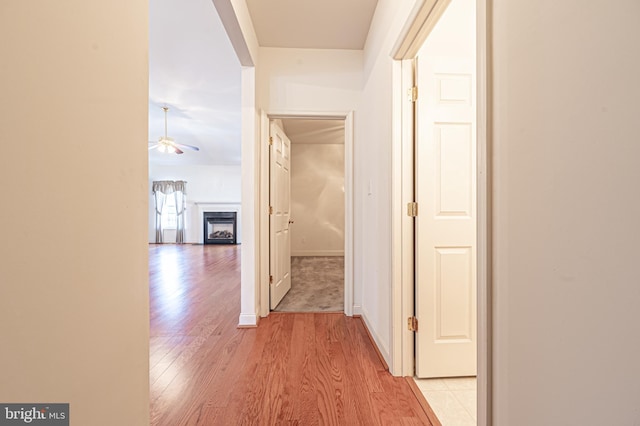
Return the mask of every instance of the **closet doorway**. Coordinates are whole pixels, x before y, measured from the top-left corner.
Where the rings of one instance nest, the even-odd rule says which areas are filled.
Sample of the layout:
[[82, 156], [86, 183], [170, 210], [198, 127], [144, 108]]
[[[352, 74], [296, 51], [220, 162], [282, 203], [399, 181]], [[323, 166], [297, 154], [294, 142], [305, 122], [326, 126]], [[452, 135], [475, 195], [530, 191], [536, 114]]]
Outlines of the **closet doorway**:
[[[344, 312], [345, 301], [345, 119], [285, 118], [270, 120], [270, 206], [274, 208], [270, 216], [270, 276], [275, 276], [270, 285], [271, 298], [271, 310], [278, 312]], [[290, 289], [283, 295], [280, 285], [290, 279]], [[288, 156], [285, 162], [289, 169], [282, 173], [282, 158]], [[290, 277], [284, 276], [290, 270]], [[277, 226], [281, 222], [287, 226]]]

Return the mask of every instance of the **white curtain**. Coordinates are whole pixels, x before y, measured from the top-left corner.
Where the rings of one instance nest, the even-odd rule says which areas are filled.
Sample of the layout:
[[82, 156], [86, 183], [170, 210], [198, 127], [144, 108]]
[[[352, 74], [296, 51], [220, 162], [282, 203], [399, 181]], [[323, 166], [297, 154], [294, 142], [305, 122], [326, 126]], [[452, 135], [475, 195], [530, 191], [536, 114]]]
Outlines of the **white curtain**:
[[162, 213], [166, 198], [169, 194], [174, 194], [176, 210], [176, 243], [184, 243], [185, 237], [185, 221], [186, 199], [186, 181], [153, 181], [152, 186], [152, 190], [155, 200], [156, 222], [155, 220], [156, 243], [163, 243]]
[[176, 219], [176, 243], [183, 244], [185, 241], [185, 214], [184, 214], [186, 207], [186, 181], [175, 181], [175, 190], [174, 195], [175, 199]]
[[165, 194], [159, 191], [154, 191], [155, 205], [155, 243], [163, 243], [162, 217], [162, 212], [164, 204], [166, 198]]

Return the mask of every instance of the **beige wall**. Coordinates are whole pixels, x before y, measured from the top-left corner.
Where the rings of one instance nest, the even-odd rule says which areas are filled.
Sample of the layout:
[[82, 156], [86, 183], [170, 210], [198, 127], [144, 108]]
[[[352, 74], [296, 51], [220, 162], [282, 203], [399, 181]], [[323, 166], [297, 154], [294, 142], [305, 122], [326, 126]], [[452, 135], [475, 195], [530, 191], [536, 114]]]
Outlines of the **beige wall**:
[[3, 183], [1, 217], [3, 240], [0, 252], [0, 402], [70, 402], [72, 425], [145, 425], [149, 422], [148, 387], [147, 165], [147, 1], [136, 0], [101, 2], [81, 0], [31, 3], [18, 0], [3, 0], [0, 6], [0, 81], [1, 89], [0, 114], [3, 148], [0, 158], [0, 179]]
[[291, 226], [291, 256], [309, 256], [344, 255], [344, 226], [345, 222], [344, 197], [344, 144], [297, 144], [293, 143], [291, 147], [291, 217], [295, 222]]
[[494, 297], [494, 408], [496, 425], [640, 425], [640, 323], [638, 313], [640, 302], [640, 201], [638, 187], [640, 180], [640, 141], [637, 122], [640, 115], [640, 48], [640, 3], [635, 0], [621, 0], [613, 2], [494, 0], [493, 4], [493, 155]]

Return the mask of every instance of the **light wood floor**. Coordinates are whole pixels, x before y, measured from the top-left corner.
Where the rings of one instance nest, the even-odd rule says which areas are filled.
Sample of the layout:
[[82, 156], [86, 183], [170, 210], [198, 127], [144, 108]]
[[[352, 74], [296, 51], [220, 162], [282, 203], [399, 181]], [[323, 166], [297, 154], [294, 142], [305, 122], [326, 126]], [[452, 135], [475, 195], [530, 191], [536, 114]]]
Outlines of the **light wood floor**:
[[409, 382], [403, 378], [394, 378], [385, 369], [369, 339], [361, 320], [338, 313], [272, 314], [253, 329], [238, 329], [240, 273], [240, 246], [198, 245], [150, 245], [150, 295], [151, 313], [150, 371], [151, 425], [432, 425]]

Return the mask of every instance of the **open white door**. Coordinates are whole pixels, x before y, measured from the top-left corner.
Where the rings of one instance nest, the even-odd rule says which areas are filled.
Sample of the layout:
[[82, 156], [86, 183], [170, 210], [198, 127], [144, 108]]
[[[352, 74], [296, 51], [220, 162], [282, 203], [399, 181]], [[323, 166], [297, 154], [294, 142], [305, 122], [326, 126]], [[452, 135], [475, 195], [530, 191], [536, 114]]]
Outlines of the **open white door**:
[[270, 125], [270, 259], [270, 308], [274, 309], [290, 289], [291, 284], [290, 235], [289, 231], [290, 211], [290, 141], [281, 128], [273, 122]]
[[[416, 375], [421, 378], [465, 376], [475, 376], [477, 371], [476, 264], [476, 127], [475, 28], [461, 28], [457, 36], [470, 38], [454, 43], [449, 33], [446, 46], [429, 46], [429, 38], [420, 52], [417, 61], [418, 98], [417, 102], [416, 191], [418, 214], [416, 221], [416, 316], [419, 322], [419, 328], [416, 334]], [[441, 19], [447, 19], [447, 11]], [[437, 55], [444, 51], [447, 56]]]

